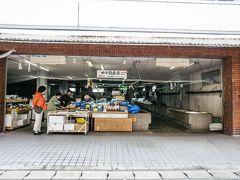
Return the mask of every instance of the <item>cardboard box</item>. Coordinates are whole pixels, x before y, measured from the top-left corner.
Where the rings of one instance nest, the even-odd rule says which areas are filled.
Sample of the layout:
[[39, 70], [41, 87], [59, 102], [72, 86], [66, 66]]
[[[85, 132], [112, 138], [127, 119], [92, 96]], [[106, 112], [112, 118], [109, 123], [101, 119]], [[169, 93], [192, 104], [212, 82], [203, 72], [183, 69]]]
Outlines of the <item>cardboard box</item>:
[[84, 124], [75, 124], [75, 130], [80, 131], [78, 130], [82, 131], [86, 128], [83, 126], [87, 126]]
[[54, 116], [50, 115], [49, 118], [49, 124], [63, 124], [67, 121], [67, 117], [65, 116]]
[[70, 130], [71, 131], [72, 130], [73, 131], [75, 127], [75, 124], [64, 124], [64, 130]]
[[131, 117], [132, 121], [132, 123], [136, 123], [137, 122], [137, 118], [135, 117]]
[[63, 124], [51, 123], [52, 124], [48, 124], [48, 126], [49, 130], [56, 131], [63, 131]]
[[115, 119], [109, 118], [95, 118], [94, 123], [94, 131], [99, 131], [108, 132], [106, 131], [113, 132], [132, 132], [132, 118], [113, 118]]
[[106, 118], [104, 119], [113, 118], [120, 119], [124, 118], [128, 118], [128, 113], [124, 112], [93, 112], [92, 115], [93, 118]]

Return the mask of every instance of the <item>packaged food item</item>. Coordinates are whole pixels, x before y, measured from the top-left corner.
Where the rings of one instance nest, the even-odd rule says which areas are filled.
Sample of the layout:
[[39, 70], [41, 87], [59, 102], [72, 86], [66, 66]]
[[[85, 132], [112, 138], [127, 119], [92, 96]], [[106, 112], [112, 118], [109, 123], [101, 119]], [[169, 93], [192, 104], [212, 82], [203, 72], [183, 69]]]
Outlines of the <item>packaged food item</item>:
[[76, 118], [76, 123], [81, 124], [86, 123], [86, 119], [84, 118]]
[[91, 107], [90, 104], [86, 104], [86, 109], [90, 110]]

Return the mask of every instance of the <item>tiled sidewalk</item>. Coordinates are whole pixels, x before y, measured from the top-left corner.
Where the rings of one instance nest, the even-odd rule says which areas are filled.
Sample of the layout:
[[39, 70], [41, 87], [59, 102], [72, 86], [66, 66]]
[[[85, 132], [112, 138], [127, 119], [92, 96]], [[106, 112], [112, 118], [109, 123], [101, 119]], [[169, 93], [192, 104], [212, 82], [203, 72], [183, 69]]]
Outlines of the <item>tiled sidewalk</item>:
[[99, 180], [114, 180], [118, 179], [125, 180], [150, 180], [171, 179], [201, 179], [240, 179], [239, 171], [235, 170], [236, 171], [228, 170], [212, 170], [208, 171], [204, 170], [182, 170], [174, 171], [176, 170], [168, 171], [52, 171], [54, 170], [48, 171], [35, 171], [37, 170], [29, 171], [10, 171], [0, 172], [0, 179], [22, 179], [26, 180], [41, 179], [46, 179], [61, 180], [66, 179], [77, 180], [75, 179], [86, 180], [94, 179]]
[[87, 136], [74, 134], [55, 134], [36, 136], [32, 135], [31, 131], [18, 130], [0, 136], [0, 170], [79, 170], [103, 170], [107, 171], [118, 170], [172, 170], [198, 170], [202, 169], [209, 170], [225, 170], [240, 169], [240, 138], [217, 134], [206, 133], [201, 134], [181, 133], [177, 134], [165, 133], [154, 133], [150, 132], [140, 133], [89, 133]]

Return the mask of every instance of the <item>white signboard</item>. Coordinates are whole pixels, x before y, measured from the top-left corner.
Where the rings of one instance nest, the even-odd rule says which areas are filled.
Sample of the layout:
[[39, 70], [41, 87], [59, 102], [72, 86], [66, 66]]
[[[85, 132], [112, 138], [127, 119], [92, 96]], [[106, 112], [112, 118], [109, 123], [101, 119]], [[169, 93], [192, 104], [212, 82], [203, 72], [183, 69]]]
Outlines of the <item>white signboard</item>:
[[190, 60], [186, 58], [157, 58], [156, 61], [156, 66], [171, 67], [185, 67], [190, 65]]
[[66, 64], [66, 60], [65, 56], [58, 56], [42, 55], [33, 55], [30, 57], [30, 61], [33, 63], [40, 64], [54, 64], [52, 65], [61, 64]]
[[108, 78], [116, 78], [123, 79], [127, 79], [127, 71], [113, 70], [97, 70], [97, 78], [103, 78], [101, 79]]

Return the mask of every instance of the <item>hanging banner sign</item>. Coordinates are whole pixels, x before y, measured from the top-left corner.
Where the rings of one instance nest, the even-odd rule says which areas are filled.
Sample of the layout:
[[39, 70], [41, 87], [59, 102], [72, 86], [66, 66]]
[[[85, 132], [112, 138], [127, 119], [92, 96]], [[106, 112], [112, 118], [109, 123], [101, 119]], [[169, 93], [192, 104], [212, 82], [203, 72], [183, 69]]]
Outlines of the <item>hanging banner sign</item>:
[[108, 78], [116, 78], [123, 79], [127, 79], [127, 71], [113, 70], [97, 70], [97, 78], [103, 78], [101, 79]]

